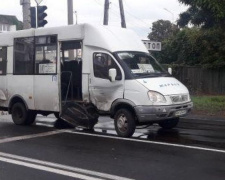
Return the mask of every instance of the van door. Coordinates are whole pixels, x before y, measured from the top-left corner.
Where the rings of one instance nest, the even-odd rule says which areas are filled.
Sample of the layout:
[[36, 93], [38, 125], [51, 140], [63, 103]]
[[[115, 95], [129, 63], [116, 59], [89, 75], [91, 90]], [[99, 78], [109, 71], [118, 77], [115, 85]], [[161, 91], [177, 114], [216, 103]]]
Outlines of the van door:
[[[93, 104], [95, 104], [99, 110], [104, 111], [109, 111], [111, 106], [112, 102], [116, 100], [116, 99], [123, 98], [124, 90], [124, 77], [122, 69], [118, 63], [110, 54], [106, 53], [100, 53], [102, 52], [98, 53], [94, 53], [93, 56], [93, 71], [89, 84], [90, 98]], [[116, 81], [112, 82], [110, 81], [109, 76], [109, 69], [113, 69], [112, 68], [116, 69], [117, 71]]]
[[34, 101], [36, 110], [49, 111], [54, 111], [58, 112], [59, 110], [59, 92], [58, 83], [59, 79], [57, 65], [57, 51], [58, 47], [57, 42], [57, 36], [55, 35], [52, 35], [48, 36], [41, 36], [35, 37], [35, 66], [34, 87], [34, 95], [35, 99]]

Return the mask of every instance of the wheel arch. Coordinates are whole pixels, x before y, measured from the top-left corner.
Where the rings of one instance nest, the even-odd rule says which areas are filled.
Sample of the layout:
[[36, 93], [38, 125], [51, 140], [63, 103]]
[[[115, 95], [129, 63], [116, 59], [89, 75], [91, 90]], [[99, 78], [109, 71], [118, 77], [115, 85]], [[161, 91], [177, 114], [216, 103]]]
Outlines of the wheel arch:
[[15, 103], [20, 102], [24, 104], [26, 109], [27, 110], [28, 110], [28, 106], [26, 102], [22, 96], [19, 95], [15, 95], [11, 97], [9, 103], [8, 110], [9, 114], [11, 114], [12, 108], [12, 107]]
[[136, 116], [136, 113], [134, 107], [135, 105], [136, 104], [131, 101], [126, 99], [118, 99], [116, 100], [112, 103], [112, 105], [110, 111], [110, 117], [113, 118], [114, 118], [114, 117], [116, 113], [119, 109], [128, 109], [130, 111]]

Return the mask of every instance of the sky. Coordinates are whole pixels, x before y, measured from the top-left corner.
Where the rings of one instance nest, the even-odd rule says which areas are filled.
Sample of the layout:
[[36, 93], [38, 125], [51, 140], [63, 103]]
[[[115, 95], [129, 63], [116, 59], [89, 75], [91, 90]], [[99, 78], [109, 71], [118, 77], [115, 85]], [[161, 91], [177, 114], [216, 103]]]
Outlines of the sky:
[[[169, 20], [174, 23], [178, 18], [180, 13], [185, 11], [188, 7], [179, 3], [178, 0], [123, 0], [126, 20], [127, 28], [134, 30], [142, 39], [146, 39], [151, 30], [152, 23], [160, 19]], [[99, 25], [103, 24], [103, 20], [104, 4], [105, 0], [73, 0], [74, 4], [74, 11], [77, 11], [78, 23], [90, 23]], [[46, 11], [48, 15], [46, 19], [47, 19], [48, 23], [45, 27], [49, 27], [65, 25], [67, 24], [67, 0], [43, 0], [40, 5], [45, 5], [49, 8]], [[20, 4], [20, 0], [0, 0], [0, 14], [11, 15], [16, 15], [18, 19], [22, 21], [22, 7]], [[109, 21], [109, 25], [114, 26], [120, 27], [121, 25], [118, 0], [110, 0]], [[35, 0], [30, 0], [32, 6], [36, 6]], [[74, 23], [76, 18], [74, 13]]]

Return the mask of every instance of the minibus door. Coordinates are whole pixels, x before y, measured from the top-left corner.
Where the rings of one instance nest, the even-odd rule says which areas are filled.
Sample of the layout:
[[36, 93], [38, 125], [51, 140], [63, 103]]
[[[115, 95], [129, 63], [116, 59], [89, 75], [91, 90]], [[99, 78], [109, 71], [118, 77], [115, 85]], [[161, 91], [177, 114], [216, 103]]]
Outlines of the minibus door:
[[74, 40], [72, 41], [67, 41], [61, 42], [61, 109], [60, 118], [73, 125], [73, 126], [84, 127], [82, 128], [92, 129], [97, 122], [98, 117], [95, 112], [97, 112], [92, 104], [83, 103], [82, 96], [82, 60], [80, 56], [77, 52], [81, 51], [82, 45], [82, 40]]
[[[111, 106], [112, 102], [116, 100], [116, 99], [123, 98], [124, 88], [124, 78], [122, 75], [122, 68], [120, 68], [118, 64], [114, 58], [109, 54], [105, 53], [94, 53], [93, 58], [93, 71], [89, 86], [90, 96], [92, 103], [95, 104], [100, 111], [109, 111]], [[112, 69], [116, 69], [117, 73], [116, 80], [112, 82], [109, 77], [109, 70]]]

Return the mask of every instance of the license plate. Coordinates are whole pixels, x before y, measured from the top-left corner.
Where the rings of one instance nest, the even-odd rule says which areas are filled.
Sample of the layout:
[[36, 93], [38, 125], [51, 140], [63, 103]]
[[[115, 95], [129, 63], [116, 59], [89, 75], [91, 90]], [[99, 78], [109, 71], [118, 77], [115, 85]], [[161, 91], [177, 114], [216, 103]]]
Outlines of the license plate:
[[186, 114], [188, 112], [185, 110], [179, 110], [181, 111], [177, 111], [175, 114], [175, 116], [181, 116]]

